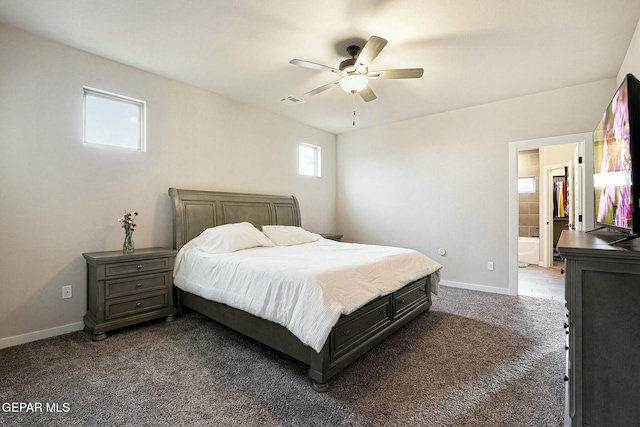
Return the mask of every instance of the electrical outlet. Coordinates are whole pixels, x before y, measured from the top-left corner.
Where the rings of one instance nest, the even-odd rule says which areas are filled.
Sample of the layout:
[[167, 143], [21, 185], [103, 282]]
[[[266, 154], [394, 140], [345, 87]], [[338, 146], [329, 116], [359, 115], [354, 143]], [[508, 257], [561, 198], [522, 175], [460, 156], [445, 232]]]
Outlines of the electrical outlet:
[[487, 268], [489, 271], [493, 271], [494, 269], [494, 263], [492, 262], [488, 262], [487, 264]]
[[62, 286], [62, 297], [63, 299], [72, 298], [72, 285]]

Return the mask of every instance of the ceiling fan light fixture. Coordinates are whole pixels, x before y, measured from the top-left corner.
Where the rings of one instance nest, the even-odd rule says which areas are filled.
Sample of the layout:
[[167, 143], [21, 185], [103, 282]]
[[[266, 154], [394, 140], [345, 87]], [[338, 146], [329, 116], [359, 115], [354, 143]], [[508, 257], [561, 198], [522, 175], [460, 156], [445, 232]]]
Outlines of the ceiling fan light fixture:
[[365, 75], [357, 74], [351, 74], [342, 78], [339, 82], [340, 87], [346, 92], [351, 93], [355, 93], [359, 92], [365, 88], [368, 83], [368, 79]]

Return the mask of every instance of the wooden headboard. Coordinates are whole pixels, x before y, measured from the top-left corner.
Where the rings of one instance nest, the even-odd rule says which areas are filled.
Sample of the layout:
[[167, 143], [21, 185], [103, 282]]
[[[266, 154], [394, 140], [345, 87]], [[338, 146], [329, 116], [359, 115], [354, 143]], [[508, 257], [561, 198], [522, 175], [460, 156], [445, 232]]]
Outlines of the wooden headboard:
[[175, 249], [179, 249], [190, 240], [196, 237], [203, 231], [208, 228], [229, 223], [250, 222], [259, 229], [264, 225], [281, 225], [300, 226], [301, 222], [299, 206], [297, 200], [294, 196], [284, 196], [191, 190], [169, 188], [168, 193], [172, 200], [173, 220], [173, 244]]

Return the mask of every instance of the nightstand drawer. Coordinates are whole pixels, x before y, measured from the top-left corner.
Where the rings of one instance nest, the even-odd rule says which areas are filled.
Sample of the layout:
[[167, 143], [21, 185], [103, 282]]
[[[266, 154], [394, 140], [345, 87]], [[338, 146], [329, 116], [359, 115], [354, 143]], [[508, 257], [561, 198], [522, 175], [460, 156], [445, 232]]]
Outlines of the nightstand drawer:
[[420, 279], [411, 286], [400, 293], [394, 293], [395, 301], [395, 318], [398, 318], [409, 312], [417, 305], [424, 301], [429, 299], [429, 296], [427, 292], [427, 286], [426, 279]]
[[167, 270], [170, 268], [170, 258], [156, 258], [154, 259], [148, 259], [136, 261], [115, 263], [110, 263], [105, 265], [105, 277], [109, 277], [140, 272], [158, 271]]
[[134, 295], [140, 293], [157, 290], [164, 291], [169, 287], [172, 282], [171, 272], [167, 272], [165, 273], [161, 273], [131, 277], [120, 279], [114, 279], [106, 281], [105, 286], [105, 298], [108, 299], [130, 295]]
[[105, 304], [105, 320], [108, 320], [120, 317], [129, 316], [148, 311], [159, 309], [167, 306], [167, 293], [164, 291], [160, 292], [152, 293], [147, 293], [136, 296], [107, 301]]

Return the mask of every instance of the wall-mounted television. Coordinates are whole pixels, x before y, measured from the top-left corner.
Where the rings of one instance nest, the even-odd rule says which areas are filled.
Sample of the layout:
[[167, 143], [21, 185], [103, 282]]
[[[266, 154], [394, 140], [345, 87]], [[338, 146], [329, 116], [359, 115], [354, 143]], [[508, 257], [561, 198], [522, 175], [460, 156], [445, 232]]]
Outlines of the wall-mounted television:
[[599, 229], [603, 227], [627, 234], [622, 240], [637, 237], [640, 231], [640, 164], [640, 82], [629, 73], [617, 90], [593, 133], [594, 153], [594, 174], [593, 178], [595, 195], [595, 221]]

